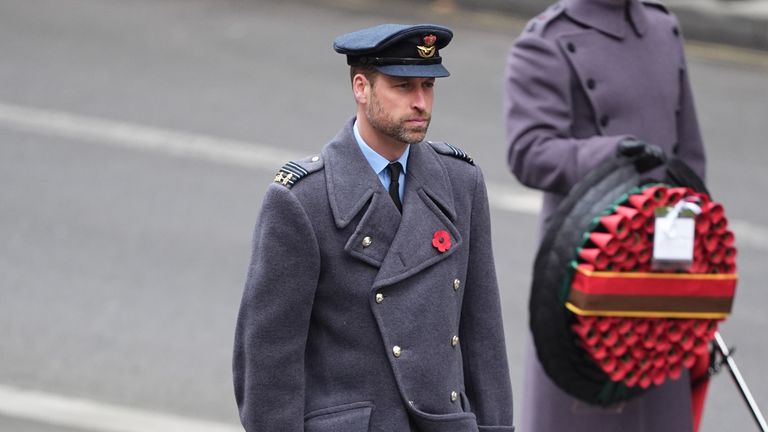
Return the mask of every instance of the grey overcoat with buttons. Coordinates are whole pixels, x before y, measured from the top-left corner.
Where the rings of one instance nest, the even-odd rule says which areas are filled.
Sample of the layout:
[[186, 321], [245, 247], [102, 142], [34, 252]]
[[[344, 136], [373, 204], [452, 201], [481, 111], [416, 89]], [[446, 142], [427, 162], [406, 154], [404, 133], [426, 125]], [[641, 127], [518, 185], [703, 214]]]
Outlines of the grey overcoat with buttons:
[[[355, 143], [351, 120], [318, 156], [292, 164], [287, 170], [300, 174], [289, 182], [280, 176], [268, 188], [254, 233], [253, 252], [237, 324], [233, 366], [236, 398], [246, 431], [379, 432], [409, 431], [438, 432], [512, 431], [512, 400], [499, 297], [492, 253], [488, 202], [481, 170], [445, 144], [423, 142], [410, 147], [402, 216]], [[431, 241], [440, 229], [450, 234], [451, 247], [441, 254]]]
[[[693, 103], [679, 27], [675, 17], [659, 4], [634, 0], [563, 0], [532, 20], [510, 50], [506, 72], [506, 120], [510, 169], [524, 185], [544, 191], [544, 202], [541, 218], [542, 226], [571, 187], [599, 163], [615, 155], [617, 144], [630, 136], [659, 146], [669, 155], [676, 154], [704, 178], [705, 157]], [[691, 404], [688, 376], [668, 383], [628, 403], [609, 409], [600, 409], [578, 402], [554, 385], [543, 371], [529, 341], [524, 393], [522, 430], [539, 432], [560, 431], [691, 431]]]

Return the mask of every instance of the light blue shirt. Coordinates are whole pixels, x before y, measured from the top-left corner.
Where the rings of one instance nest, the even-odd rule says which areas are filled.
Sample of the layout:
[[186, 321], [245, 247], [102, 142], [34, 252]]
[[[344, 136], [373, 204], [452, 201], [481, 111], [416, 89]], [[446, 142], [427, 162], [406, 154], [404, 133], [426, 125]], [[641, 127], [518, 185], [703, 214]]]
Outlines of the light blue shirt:
[[[389, 190], [390, 176], [389, 172], [386, 168], [391, 162], [379, 154], [369, 147], [362, 137], [359, 132], [357, 123], [355, 121], [353, 128], [355, 138], [360, 149], [371, 167], [378, 176], [385, 189]], [[401, 156], [397, 161], [402, 165], [402, 170], [399, 177], [399, 194], [401, 202], [403, 202], [407, 164], [410, 148], [409, 144]]]

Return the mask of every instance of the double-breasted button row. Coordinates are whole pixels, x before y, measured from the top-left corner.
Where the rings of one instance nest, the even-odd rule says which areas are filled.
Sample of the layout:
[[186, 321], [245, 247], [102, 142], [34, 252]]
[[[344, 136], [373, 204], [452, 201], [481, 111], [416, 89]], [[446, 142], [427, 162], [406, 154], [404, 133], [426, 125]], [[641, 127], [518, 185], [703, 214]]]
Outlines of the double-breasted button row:
[[[610, 118], [608, 115], [604, 115], [600, 117], [599, 121], [600, 125], [604, 128], [607, 127], [610, 122]], [[593, 90], [595, 89], [597, 85], [596, 81], [592, 78], [588, 78], [586, 81], [586, 86], [589, 90]]]

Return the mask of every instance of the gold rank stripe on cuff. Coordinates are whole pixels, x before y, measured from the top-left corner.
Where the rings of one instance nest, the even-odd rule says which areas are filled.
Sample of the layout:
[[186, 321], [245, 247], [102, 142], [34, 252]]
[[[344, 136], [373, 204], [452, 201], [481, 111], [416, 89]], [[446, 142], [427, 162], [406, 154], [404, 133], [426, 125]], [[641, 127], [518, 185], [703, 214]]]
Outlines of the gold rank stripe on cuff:
[[308, 174], [308, 171], [299, 165], [293, 162], [288, 162], [279, 170], [274, 179], [274, 182], [290, 188], [299, 180]]
[[475, 164], [472, 158], [467, 153], [460, 149], [451, 145], [452, 144], [445, 143], [453, 152], [455, 157], [462, 159], [471, 164]]

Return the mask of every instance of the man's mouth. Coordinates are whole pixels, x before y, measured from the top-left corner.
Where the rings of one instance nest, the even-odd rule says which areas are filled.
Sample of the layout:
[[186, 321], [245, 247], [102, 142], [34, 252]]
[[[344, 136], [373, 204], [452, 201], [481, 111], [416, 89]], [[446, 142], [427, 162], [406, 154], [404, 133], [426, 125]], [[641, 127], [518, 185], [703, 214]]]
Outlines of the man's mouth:
[[428, 124], [429, 120], [426, 118], [412, 118], [414, 119], [410, 119], [406, 120], [406, 124], [410, 125], [411, 126], [425, 126]]

